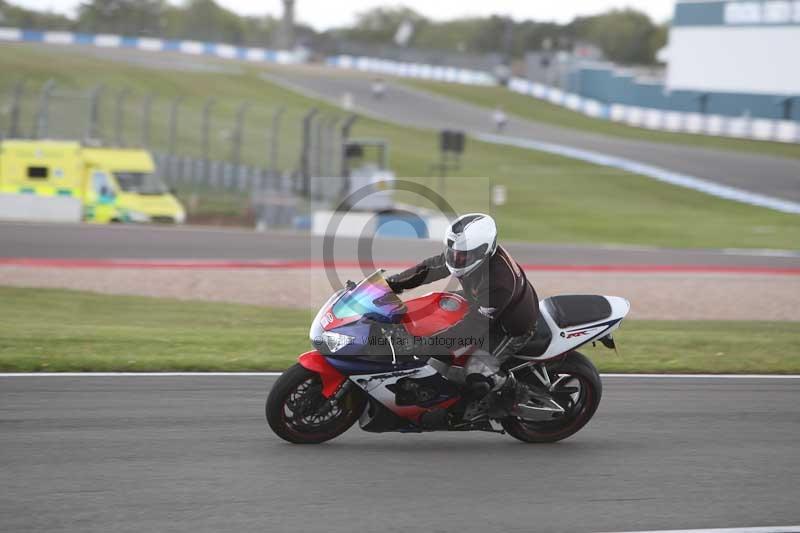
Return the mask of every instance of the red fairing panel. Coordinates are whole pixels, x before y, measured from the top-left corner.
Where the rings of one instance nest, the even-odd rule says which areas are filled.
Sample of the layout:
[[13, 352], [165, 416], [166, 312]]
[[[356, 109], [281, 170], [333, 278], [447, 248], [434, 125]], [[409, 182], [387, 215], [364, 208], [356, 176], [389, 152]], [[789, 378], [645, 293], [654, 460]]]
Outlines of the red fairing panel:
[[448, 328], [462, 320], [469, 310], [469, 305], [465, 299], [455, 294], [437, 292], [404, 302], [408, 310], [402, 319], [409, 334], [421, 337], [430, 337]]
[[415, 405], [407, 406], [396, 406], [389, 408], [398, 416], [408, 419], [415, 423], [419, 423], [421, 417], [424, 414], [435, 409], [446, 409], [457, 403], [460, 398], [456, 397], [445, 400], [442, 402], [431, 407], [424, 407]]
[[323, 387], [321, 392], [325, 398], [330, 398], [347, 378], [337, 370], [317, 351], [310, 351], [299, 356], [298, 361], [300, 365], [307, 369], [320, 375]]

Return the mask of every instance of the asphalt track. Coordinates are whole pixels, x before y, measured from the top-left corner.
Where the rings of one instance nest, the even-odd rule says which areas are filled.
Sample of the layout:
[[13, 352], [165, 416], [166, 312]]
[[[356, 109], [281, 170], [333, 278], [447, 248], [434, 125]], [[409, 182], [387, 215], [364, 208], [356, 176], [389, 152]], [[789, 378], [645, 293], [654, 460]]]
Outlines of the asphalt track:
[[573, 438], [555, 445], [524, 445], [507, 436], [484, 434], [371, 435], [355, 428], [333, 442], [314, 447], [285, 444], [267, 430], [263, 415], [263, 400], [275, 377], [0, 377], [0, 531], [144, 532], [358, 532], [455, 531], [461, 532], [600, 531], [790, 525], [800, 522], [798, 502], [800, 415], [796, 379], [606, 378], [603, 402], [594, 420]]
[[[243, 229], [111, 225], [113, 226], [54, 224], [0, 223], [0, 258], [145, 259], [271, 260], [294, 261], [322, 260], [323, 239], [301, 233], [272, 231], [264, 233]], [[800, 268], [800, 253], [738, 250], [691, 250], [620, 246], [603, 247], [575, 245], [508, 243], [508, 248], [520, 263], [546, 265], [664, 265], [775, 268]], [[439, 241], [395, 239], [378, 239], [370, 243], [370, 253], [377, 267], [383, 262], [414, 262], [441, 251]], [[357, 239], [336, 239], [334, 247], [334, 261], [351, 262], [359, 257]]]
[[[752, 192], [792, 201], [800, 201], [800, 160], [740, 152], [701, 148], [672, 144], [643, 141], [590, 133], [512, 117], [504, 133], [506, 136], [556, 144], [620, 157]], [[379, 118], [411, 126], [437, 129], [450, 128], [461, 129], [471, 133], [492, 133], [491, 110], [426, 92], [395, 83], [391, 85], [386, 96], [379, 100], [372, 97], [369, 76], [317, 68], [295, 68], [271, 68], [268, 78], [304, 92], [341, 104], [343, 95], [349, 92], [357, 108]]]

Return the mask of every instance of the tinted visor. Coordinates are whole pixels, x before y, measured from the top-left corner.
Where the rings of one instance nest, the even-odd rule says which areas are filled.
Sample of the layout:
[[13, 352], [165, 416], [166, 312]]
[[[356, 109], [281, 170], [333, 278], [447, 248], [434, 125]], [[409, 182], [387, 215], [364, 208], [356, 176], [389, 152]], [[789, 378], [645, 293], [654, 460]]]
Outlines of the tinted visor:
[[476, 263], [484, 258], [488, 249], [488, 245], [484, 244], [475, 249], [467, 251], [455, 250], [451, 248], [453, 242], [448, 242], [448, 246], [445, 253], [446, 262], [451, 268], [460, 269], [466, 268]]

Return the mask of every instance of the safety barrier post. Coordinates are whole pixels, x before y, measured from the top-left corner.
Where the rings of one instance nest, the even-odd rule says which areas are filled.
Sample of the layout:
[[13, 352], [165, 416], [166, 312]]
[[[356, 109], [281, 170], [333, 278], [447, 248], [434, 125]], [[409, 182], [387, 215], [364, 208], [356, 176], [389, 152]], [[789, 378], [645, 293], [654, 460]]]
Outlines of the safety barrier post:
[[170, 155], [175, 155], [177, 147], [178, 137], [178, 133], [179, 109], [184, 100], [184, 97], [176, 97], [171, 103], [169, 117], [169, 130], [168, 151]]
[[25, 84], [25, 79], [20, 79], [14, 86], [12, 92], [9, 115], [10, 114], [9, 120], [8, 137], [11, 138], [16, 138], [21, 136], [20, 118], [21, 112], [22, 100]]
[[202, 117], [202, 144], [203, 174], [204, 180], [207, 184], [209, 178], [210, 164], [210, 139], [211, 113], [213, 108], [216, 103], [216, 99], [210, 98], [206, 102], [203, 108]]
[[312, 134], [311, 129], [314, 118], [318, 113], [318, 108], [313, 108], [303, 117], [302, 126], [302, 131], [301, 154], [300, 162], [301, 192], [304, 196], [309, 196], [310, 192], [311, 164], [310, 157], [310, 153], [312, 138]]
[[49, 125], [49, 105], [50, 97], [55, 86], [55, 82], [53, 79], [49, 79], [44, 85], [40, 93], [36, 116], [31, 137], [34, 139], [40, 139], [45, 137], [48, 135]]
[[340, 149], [341, 153], [341, 177], [349, 178], [349, 170], [347, 158], [345, 152], [346, 148], [346, 144], [349, 139], [352, 128], [358, 117], [356, 114], [350, 114], [340, 129], [340, 139], [341, 145]]
[[151, 134], [151, 119], [152, 105], [154, 97], [154, 93], [147, 93], [142, 102], [142, 118], [141, 141], [142, 146], [147, 148], [150, 146]]
[[321, 177], [322, 173], [322, 148], [323, 141], [322, 137], [323, 133], [323, 127], [327, 119], [327, 116], [322, 115], [313, 123], [312, 128], [313, 133], [312, 140], [312, 151], [313, 155], [312, 170], [312, 175], [317, 178]]
[[341, 117], [333, 114], [330, 119], [326, 129], [326, 140], [325, 167], [324, 174], [329, 177], [335, 177], [336, 169], [336, 156], [338, 152], [336, 149], [336, 142], [337, 126], [341, 119]]
[[278, 163], [279, 153], [280, 131], [282, 118], [286, 110], [286, 106], [279, 106], [273, 115], [272, 120], [270, 138], [270, 156], [269, 167], [270, 171], [273, 175], [277, 175], [279, 162]]
[[89, 118], [86, 136], [88, 140], [99, 140], [102, 134], [100, 128], [101, 102], [102, 96], [105, 90], [105, 86], [102, 83], [93, 88], [90, 94], [90, 101]]
[[123, 147], [125, 146], [124, 132], [124, 120], [125, 116], [124, 109], [125, 103], [131, 91], [127, 86], [118, 92], [116, 101], [115, 120], [115, 133], [114, 137], [116, 146]]
[[250, 102], [245, 101], [240, 104], [236, 114], [235, 123], [231, 139], [231, 161], [237, 166], [241, 164], [241, 150], [243, 134], [244, 123], [247, 111], [252, 106]]

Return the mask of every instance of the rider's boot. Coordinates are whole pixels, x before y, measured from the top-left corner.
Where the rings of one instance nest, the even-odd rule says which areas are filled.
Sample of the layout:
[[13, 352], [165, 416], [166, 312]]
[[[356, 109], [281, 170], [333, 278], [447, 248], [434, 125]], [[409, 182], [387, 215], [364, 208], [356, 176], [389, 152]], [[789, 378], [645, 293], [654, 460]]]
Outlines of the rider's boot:
[[501, 362], [509, 356], [515, 354], [529, 342], [534, 333], [530, 333], [521, 336], [507, 337], [492, 354], [476, 354], [471, 357], [466, 368], [467, 375], [466, 380], [468, 388], [475, 399], [469, 404], [465, 413], [465, 419], [471, 419], [478, 418], [485, 414], [491, 418], [501, 418], [507, 415], [515, 404], [527, 401], [527, 387], [516, 381], [513, 375], [509, 374], [500, 367]]
[[474, 373], [467, 374], [465, 385], [465, 389], [463, 397], [466, 404], [466, 409], [463, 417], [465, 421], [472, 421], [487, 416], [491, 417], [497, 414], [497, 392], [503, 389], [509, 381], [508, 377], [503, 371], [497, 371], [492, 374]]

